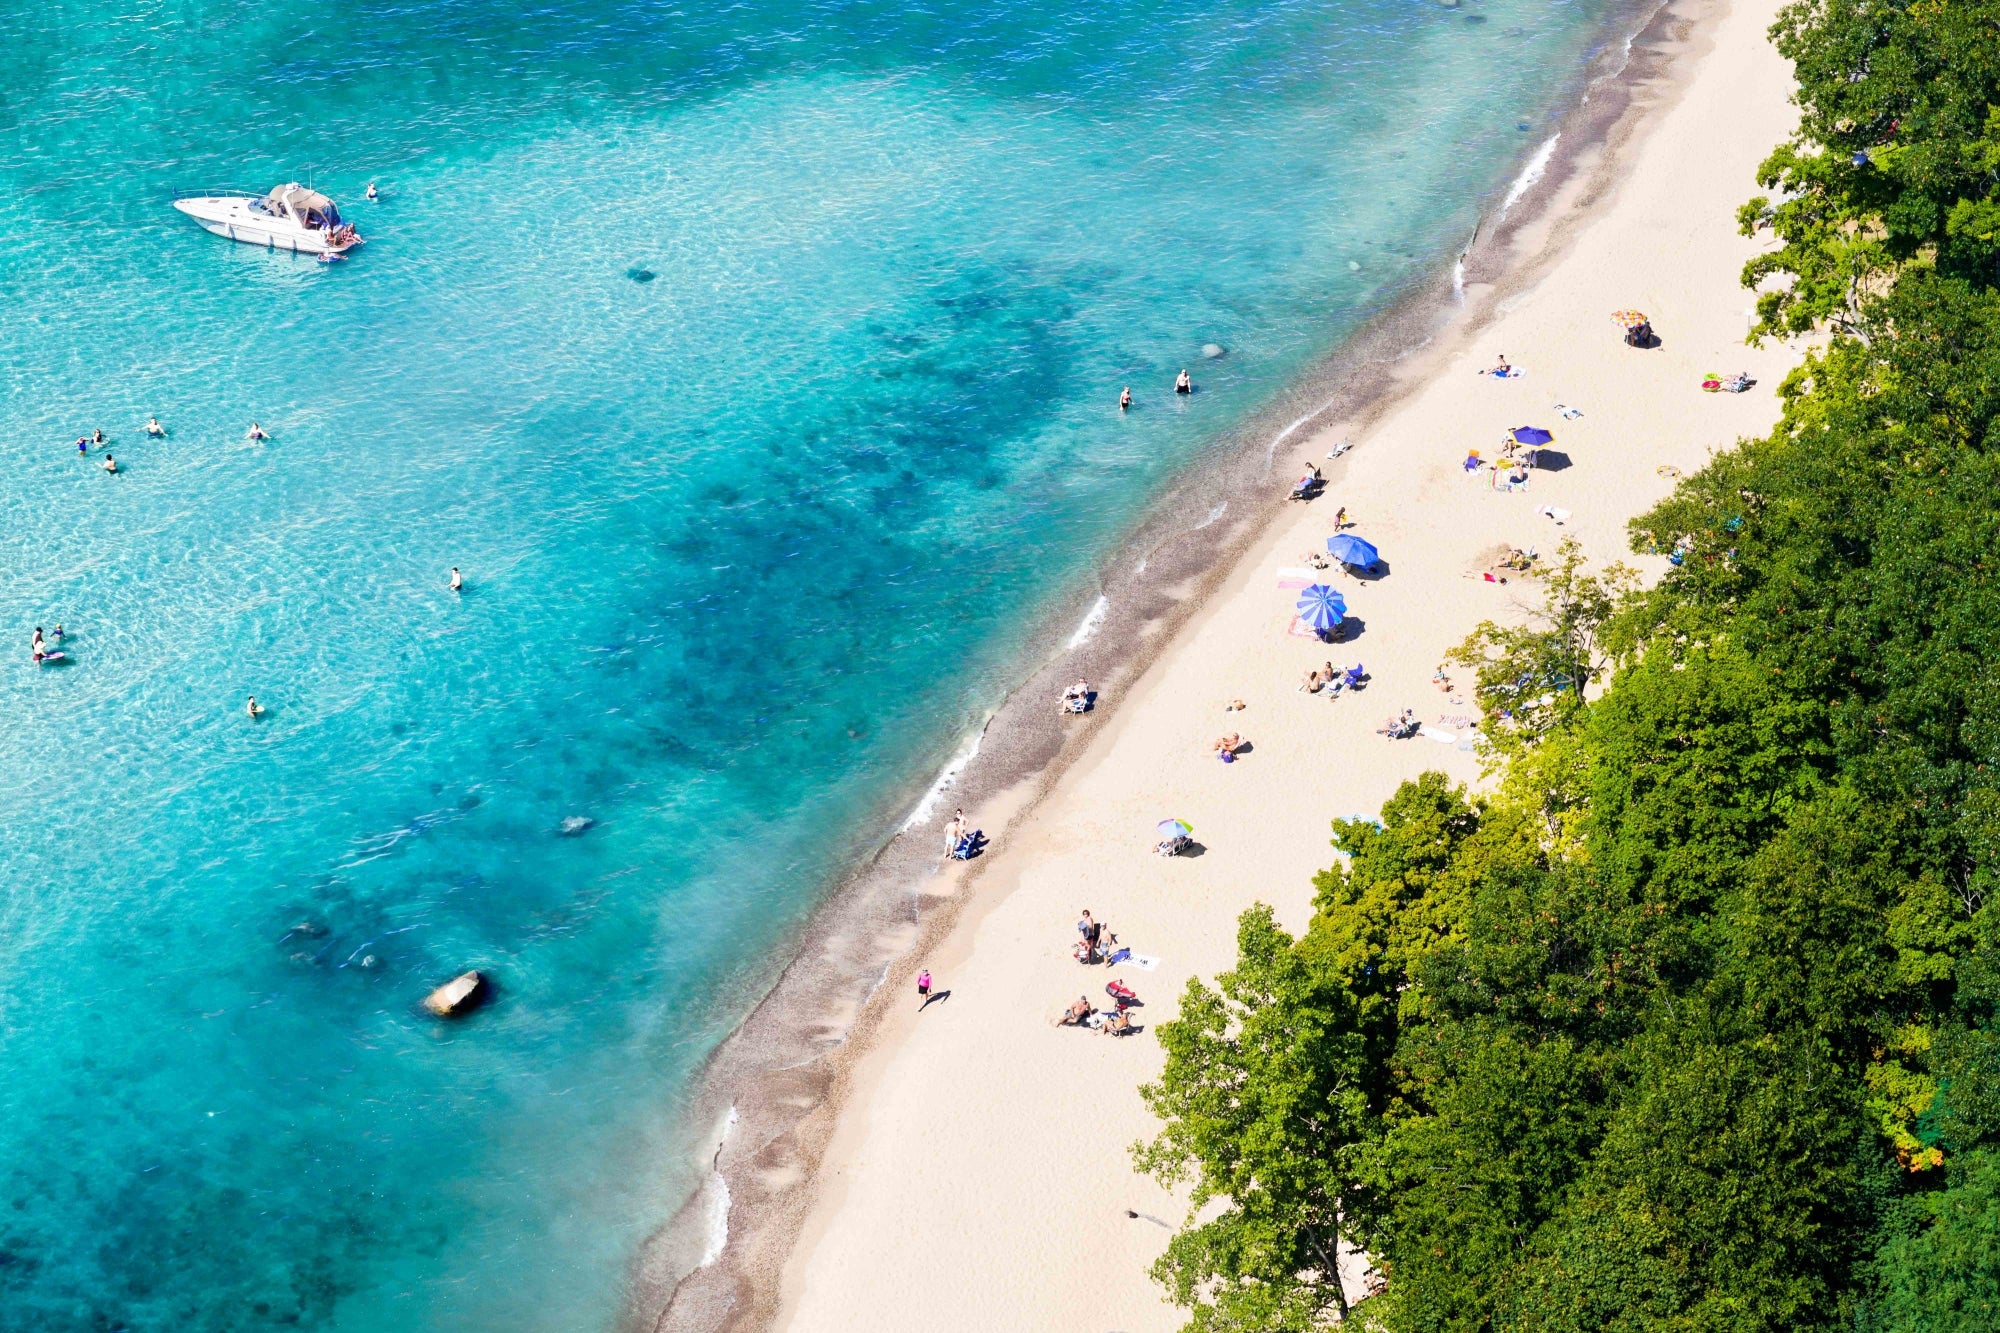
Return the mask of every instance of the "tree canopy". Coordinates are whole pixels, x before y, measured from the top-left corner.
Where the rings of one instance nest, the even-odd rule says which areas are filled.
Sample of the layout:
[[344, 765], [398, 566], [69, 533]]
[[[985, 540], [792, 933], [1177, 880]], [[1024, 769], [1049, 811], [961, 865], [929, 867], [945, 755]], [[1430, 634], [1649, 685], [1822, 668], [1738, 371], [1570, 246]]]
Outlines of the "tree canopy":
[[[1179, 1019], [1158, 1026], [1169, 1060], [1147, 1096], [1164, 1127], [1138, 1160], [1166, 1178], [1193, 1180], [1199, 1217], [1180, 1232], [1156, 1271], [1199, 1330], [1321, 1329], [1337, 1316], [1392, 1333], [1677, 1333], [1805, 1330], [1940, 1333], [2000, 1328], [2000, 278], [1999, 2], [1811, 0], [1788, 9], [1774, 36], [1799, 69], [1803, 129], [1764, 169], [1791, 197], [1774, 210], [1782, 247], [1745, 280], [1794, 279], [1765, 297], [1765, 332], [1830, 323], [1833, 338], [1787, 381], [1778, 427], [1720, 456], [1632, 527], [1634, 549], [1680, 555], [1651, 589], [1564, 552], [1540, 622], [1480, 628], [1461, 650], [1496, 736], [1497, 786], [1477, 797], [1432, 774], [1396, 792], [1377, 821], [1338, 821], [1308, 929], [1292, 940], [1261, 906], [1244, 915], [1236, 969], [1188, 989]], [[1382, 1290], [1342, 1290], [1328, 1272], [1342, 1242], [1368, 1253]]]

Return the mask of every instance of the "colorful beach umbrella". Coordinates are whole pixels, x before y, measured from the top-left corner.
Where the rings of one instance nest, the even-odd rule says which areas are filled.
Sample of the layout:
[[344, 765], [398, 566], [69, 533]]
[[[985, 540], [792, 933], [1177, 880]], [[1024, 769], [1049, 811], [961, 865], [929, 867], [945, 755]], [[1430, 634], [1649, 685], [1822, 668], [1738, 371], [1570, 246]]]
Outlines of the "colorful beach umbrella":
[[1346, 610], [1342, 593], [1327, 585], [1315, 584], [1302, 591], [1296, 604], [1299, 618], [1315, 630], [1325, 631], [1342, 622]]
[[1517, 444], [1534, 447], [1546, 445], [1553, 442], [1554, 436], [1547, 430], [1533, 426], [1513, 428], [1511, 435]]
[[1168, 819], [1161, 822], [1156, 828], [1160, 836], [1168, 838], [1191, 836], [1192, 831], [1192, 825], [1184, 820], [1176, 819]]
[[1327, 539], [1327, 551], [1343, 564], [1365, 568], [1372, 567], [1379, 562], [1379, 551], [1368, 542], [1350, 534], [1342, 533]]
[[1613, 321], [1628, 329], [1633, 328], [1648, 322], [1647, 317], [1641, 312], [1635, 310], [1627, 309], [1614, 312], [1611, 317]]

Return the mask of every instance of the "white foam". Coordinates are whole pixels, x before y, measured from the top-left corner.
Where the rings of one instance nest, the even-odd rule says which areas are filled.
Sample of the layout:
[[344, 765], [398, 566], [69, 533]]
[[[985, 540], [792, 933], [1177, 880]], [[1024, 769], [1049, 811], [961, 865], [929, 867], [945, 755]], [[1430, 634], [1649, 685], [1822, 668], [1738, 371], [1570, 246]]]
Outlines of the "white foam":
[[1504, 218], [1511, 209], [1543, 176], [1561, 135], [1559, 131], [1549, 137], [1537, 150], [1514, 181], [1503, 201], [1499, 211], [1499, 217]]
[[978, 753], [983, 737], [983, 726], [943, 768], [929, 790], [901, 826], [901, 832], [907, 832], [927, 822], [936, 810], [945, 795], [965, 768]]
[[[698, 1267], [705, 1268], [715, 1263], [725, 1251], [729, 1235], [728, 1219], [731, 1197], [726, 1180], [719, 1171], [712, 1170], [703, 1188], [708, 1200], [708, 1239]], [[737, 1109], [732, 1102], [724, 1120], [716, 1151], [718, 1157], [735, 1129], [739, 1118]]]
[[1101, 594], [1086, 614], [1065, 646], [1065, 651], [1073, 651], [1087, 642], [1101, 626], [1107, 615], [1109, 606], [1108, 599]]
[[1196, 525], [1191, 531], [1199, 531], [1213, 524], [1221, 518], [1227, 508], [1227, 500], [1216, 504], [1209, 512], [1202, 522]]

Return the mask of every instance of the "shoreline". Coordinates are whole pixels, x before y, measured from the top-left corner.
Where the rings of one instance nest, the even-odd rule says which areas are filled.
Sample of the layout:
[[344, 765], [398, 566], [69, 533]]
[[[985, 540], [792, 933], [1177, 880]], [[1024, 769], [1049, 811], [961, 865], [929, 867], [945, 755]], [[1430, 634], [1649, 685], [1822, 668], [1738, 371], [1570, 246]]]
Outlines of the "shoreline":
[[[1729, 13], [1729, 0], [1647, 0], [1614, 20], [1570, 111], [1500, 188], [1455, 266], [1410, 286], [1252, 420], [1226, 436], [1164, 496], [1090, 583], [1050, 613], [1021, 656], [1027, 673], [899, 818], [885, 799], [884, 838], [861, 871], [827, 893], [779, 980], [710, 1057], [695, 1094], [696, 1120], [714, 1125], [707, 1181], [639, 1256], [625, 1326], [657, 1330], [770, 1326], [780, 1315], [780, 1276], [788, 1290], [846, 1185], [821, 1171], [865, 1080], [858, 1070], [895, 1046], [890, 1010], [875, 992], [941, 951], [957, 949], [1006, 898], [983, 887], [994, 874], [1019, 876], [1004, 834], [1028, 823], [1079, 765], [1108, 751], [1134, 724], [1136, 694], [1154, 687], [1164, 659], [1194, 635], [1238, 576], [1262, 562], [1300, 510], [1272, 497], [1292, 455], [1318, 457], [1337, 431], [1351, 435], [1380, 424], [1561, 260], [1565, 242], [1628, 175], [1630, 149], [1683, 94], [1709, 46], [1705, 21]], [[935, 826], [961, 802], [996, 841], [993, 852], [948, 874], [935, 872]], [[1104, 697], [1096, 714], [1050, 722], [1048, 700], [1079, 673], [1098, 683]], [[1354, 453], [1326, 465], [1329, 495], [1337, 495], [1359, 459]]]

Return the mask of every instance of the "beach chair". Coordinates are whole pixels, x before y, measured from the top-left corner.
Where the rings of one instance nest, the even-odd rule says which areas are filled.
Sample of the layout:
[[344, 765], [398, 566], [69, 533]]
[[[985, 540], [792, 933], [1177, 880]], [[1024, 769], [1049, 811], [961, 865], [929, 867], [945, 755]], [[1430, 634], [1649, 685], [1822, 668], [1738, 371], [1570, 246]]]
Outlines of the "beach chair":
[[1340, 682], [1346, 689], [1358, 689], [1363, 687], [1367, 678], [1363, 665], [1358, 663], [1341, 674]]

